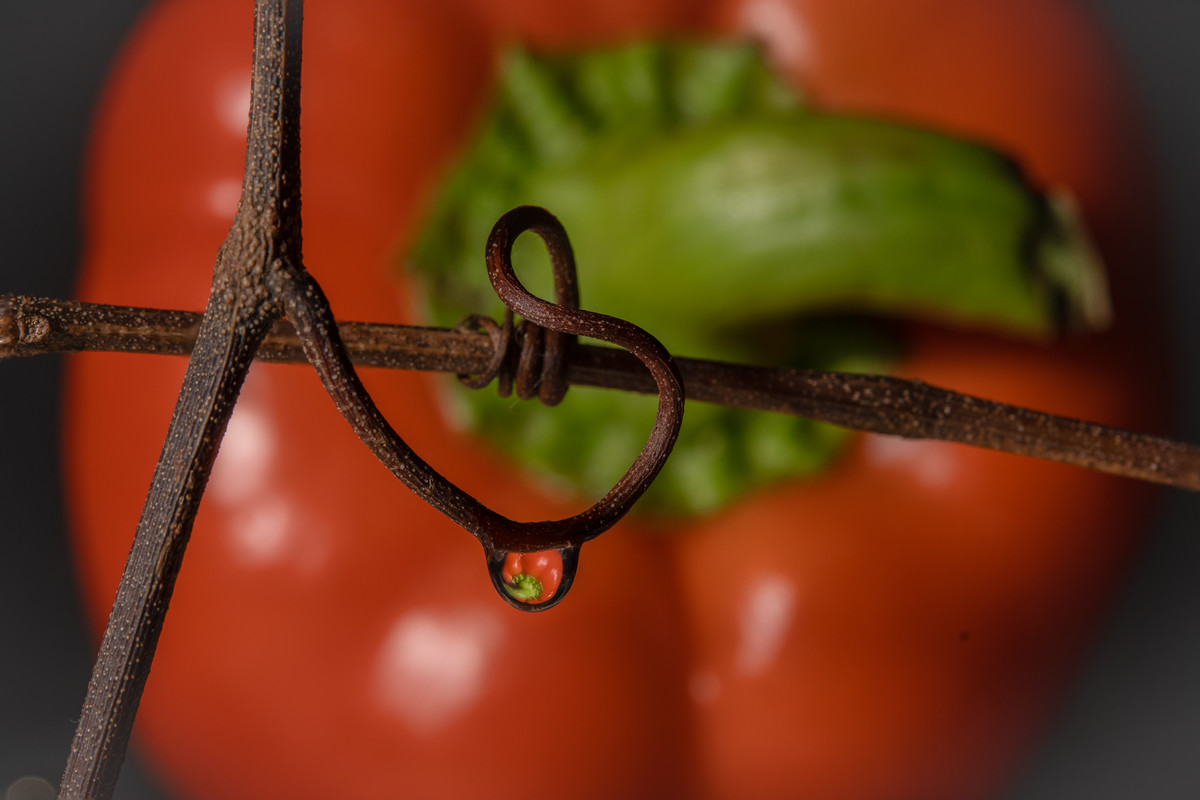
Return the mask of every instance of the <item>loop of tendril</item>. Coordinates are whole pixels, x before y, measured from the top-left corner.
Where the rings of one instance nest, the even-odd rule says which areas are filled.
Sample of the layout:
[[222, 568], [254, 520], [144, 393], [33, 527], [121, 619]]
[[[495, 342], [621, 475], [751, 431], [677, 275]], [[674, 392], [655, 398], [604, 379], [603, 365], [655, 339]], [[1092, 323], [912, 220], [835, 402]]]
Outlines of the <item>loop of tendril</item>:
[[[600, 533], [621, 518], [654, 480], [669, 455], [679, 431], [683, 409], [683, 383], [670, 355], [654, 337], [632, 323], [579, 308], [579, 292], [574, 256], [565, 230], [555, 217], [540, 207], [523, 206], [506, 213], [495, 225], [486, 245], [487, 270], [494, 290], [506, 307], [503, 324], [481, 315], [467, 316], [457, 329], [481, 331], [489, 336], [494, 353], [486, 369], [478, 375], [458, 375], [461, 382], [469, 388], [482, 388], [497, 379], [500, 396], [509, 396], [514, 388], [521, 399], [538, 399], [549, 407], [562, 401], [567, 389], [566, 368], [569, 350], [579, 335], [621, 346], [643, 362], [658, 386], [659, 408], [646, 445], [613, 489], [587, 511], [561, 522], [573, 529], [579, 523], [588, 533], [571, 535], [575, 545]], [[529, 293], [517, 278], [512, 263], [512, 247], [518, 235], [532, 231], [542, 239], [549, 253], [554, 280], [555, 302], [548, 302]], [[514, 326], [515, 314], [524, 319]]]
[[[497, 513], [439, 474], [407, 445], [378, 410], [358, 378], [338, 334], [328, 303], [316, 282], [302, 269], [293, 273], [282, 288], [286, 311], [326, 388], [363, 442], [406, 486], [480, 540], [486, 551], [530, 552], [547, 549], [574, 548], [604, 532], [621, 519], [655, 479], [672, 449], [681, 424], [684, 402], [682, 380], [668, 351], [652, 336], [631, 323], [579, 308], [570, 243], [560, 223], [542, 208], [520, 207], [504, 215], [496, 224], [487, 243], [487, 267], [494, 289], [511, 313], [526, 320], [522, 335], [515, 337], [510, 317], [503, 326], [471, 316], [462, 324], [489, 332], [497, 349], [486, 374], [467, 379], [469, 385], [482, 384], [485, 378], [504, 374], [503, 364], [518, 338], [523, 348], [539, 348], [515, 359], [539, 366], [512, 371], [519, 395], [536, 395], [549, 404], [560, 401], [567, 385], [562, 374], [568, 347], [577, 335], [598, 339], [626, 349], [644, 363], [657, 385], [659, 407], [648, 440], [628, 470], [607, 494], [584, 512], [560, 520], [519, 522]], [[511, 248], [517, 236], [530, 230], [546, 241], [555, 273], [557, 303], [532, 296], [519, 282], [511, 264]]]
[[[560, 312], [579, 310], [579, 290], [573, 251], [561, 224], [543, 209], [524, 207], [511, 212], [512, 218], [494, 229], [487, 252], [489, 274], [494, 288], [506, 306], [503, 325], [480, 315], [467, 316], [455, 329], [462, 331], [482, 331], [489, 335], [493, 348], [493, 358], [484, 372], [476, 376], [458, 375], [460, 380], [467, 388], [482, 388], [496, 379], [500, 397], [509, 397], [515, 385], [517, 396], [524, 400], [536, 398], [548, 407], [561, 402], [568, 388], [566, 373], [567, 353], [576, 340], [576, 333], [554, 328], [571, 315]], [[514, 326], [514, 313], [519, 305], [530, 309], [529, 301], [534, 299], [517, 280], [511, 264], [511, 242], [525, 230], [535, 231], [541, 236], [550, 256], [555, 288], [555, 304], [543, 304], [542, 310], [553, 320], [549, 325], [538, 324], [527, 317]]]

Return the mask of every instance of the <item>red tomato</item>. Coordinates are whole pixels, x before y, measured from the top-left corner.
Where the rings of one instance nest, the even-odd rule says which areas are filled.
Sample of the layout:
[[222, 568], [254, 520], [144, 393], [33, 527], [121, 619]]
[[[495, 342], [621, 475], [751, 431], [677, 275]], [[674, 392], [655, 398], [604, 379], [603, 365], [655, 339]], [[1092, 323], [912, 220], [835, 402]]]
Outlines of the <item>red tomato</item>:
[[563, 568], [563, 557], [557, 550], [547, 550], [528, 554], [510, 553], [506, 556], [502, 569], [502, 575], [506, 590], [513, 598], [525, 603], [543, 603], [554, 597], [562, 580]]
[[[813, 483], [778, 486], [707, 520], [658, 524], [675, 535], [646, 535], [650, 522], [629, 521], [585, 547], [572, 596], [548, 614], [518, 615], [494, 597], [477, 544], [399, 486], [354, 438], [307, 368], [258, 365], [250, 372], [199, 516], [138, 720], [138, 735], [179, 793], [197, 797], [475, 797], [522, 790], [520, 773], [566, 797], [973, 797], [993, 792], [1031, 741], [1088, 634], [1139, 528], [1148, 493], [1138, 485], [1059, 466], [950, 446], [863, 437], [835, 471]], [[415, 0], [346, 0], [306, 9], [303, 143], [306, 260], [342, 318], [407, 321], [412, 298], [393, 272], [432, 183], [466, 133], [488, 83], [495, 43], [524, 35], [551, 46], [659, 31], [736, 28], [769, 13], [770, 53], [822, 103], [924, 119], [1004, 143], [1030, 158], [1037, 175], [1075, 188], [1112, 264], [1124, 328], [1091, 340], [1043, 349], [915, 327], [906, 374], [979, 394], [1142, 429], [1158, 424], [1148, 360], [1136, 358], [1144, 298], [1129, 287], [1154, 242], [1125, 189], [1142, 187], [1122, 94], [1106, 46], [1071, 3], [1034, 0], [911, 3], [780, 0], [718, 4], [633, 0], [577, 3], [464, 1], [464, 8]], [[244, 149], [251, 13], [247, 2], [178, 0], [153, 9], [113, 75], [96, 130], [89, 179], [89, 245], [79, 293], [88, 300], [199, 308], [236, 199]], [[71, 360], [67, 401], [67, 464], [81, 571], [98, 623], [106, 616], [183, 371], [182, 361], [91, 355]], [[514, 472], [502, 457], [441, 422], [438, 383], [418, 374], [369, 373], [371, 392], [415, 448], [479, 498], [520, 519], [559, 517], [586, 502], [549, 493]]]

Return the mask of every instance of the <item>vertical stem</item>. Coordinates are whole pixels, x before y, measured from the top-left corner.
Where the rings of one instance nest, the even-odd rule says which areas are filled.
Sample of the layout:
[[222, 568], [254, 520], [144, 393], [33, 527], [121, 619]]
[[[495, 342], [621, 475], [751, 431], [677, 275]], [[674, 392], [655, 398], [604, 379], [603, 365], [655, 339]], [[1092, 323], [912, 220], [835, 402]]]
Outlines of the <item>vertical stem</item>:
[[191, 358], [169, 429], [167, 442], [158, 463], [94, 667], [60, 790], [60, 798], [111, 798], [125, 754], [134, 720], [201, 495], [257, 340], [254, 332], [231, 338], [225, 331], [232, 315], [228, 314], [206, 316], [197, 344], [207, 348]]
[[93, 673], [61, 785], [60, 798], [106, 800], [112, 796], [197, 509], [239, 391], [257, 347], [281, 313], [277, 288], [287, 265], [300, 263], [299, 83], [302, 3], [288, 0], [258, 0], [255, 15], [255, 41], [250, 126], [242, 197], [228, 237], [218, 253], [209, 301], [121, 581]]

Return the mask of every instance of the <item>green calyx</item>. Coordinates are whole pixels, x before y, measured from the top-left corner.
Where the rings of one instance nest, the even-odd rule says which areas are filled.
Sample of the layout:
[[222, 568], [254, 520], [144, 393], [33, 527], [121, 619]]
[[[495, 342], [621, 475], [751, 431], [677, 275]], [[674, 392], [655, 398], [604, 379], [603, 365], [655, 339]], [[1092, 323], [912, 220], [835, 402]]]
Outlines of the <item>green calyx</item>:
[[[575, 248], [584, 307], [630, 320], [647, 329], [678, 355], [852, 371], [881, 371], [897, 353], [886, 333], [859, 316], [927, 319], [1046, 338], [1063, 326], [1096, 327], [1108, 319], [1105, 279], [1068, 203], [1036, 192], [1010, 159], [984, 147], [904, 125], [814, 112], [777, 79], [751, 46], [672, 43], [558, 57], [511, 53], [479, 136], [446, 183], [410, 259], [420, 278], [432, 323], [450, 326], [469, 312], [501, 313], [483, 270], [482, 247], [496, 218], [518, 204], [544, 205], [563, 222]], [[755, 486], [821, 469], [836, 455], [846, 433], [808, 421], [690, 404], [676, 452], [641, 506], [677, 513], [717, 508]], [[478, 392], [464, 397], [459, 407], [466, 422], [533, 467], [592, 495], [607, 490], [643, 444], [655, 399], [574, 388], [561, 405], [551, 410]], [[548, 261], [535, 236], [522, 236], [513, 257], [523, 281], [534, 293], [552, 297]]]
[[505, 591], [513, 598], [522, 602], [535, 602], [542, 594], [544, 589], [543, 584], [538, 578], [526, 573], [520, 573], [504, 584]]

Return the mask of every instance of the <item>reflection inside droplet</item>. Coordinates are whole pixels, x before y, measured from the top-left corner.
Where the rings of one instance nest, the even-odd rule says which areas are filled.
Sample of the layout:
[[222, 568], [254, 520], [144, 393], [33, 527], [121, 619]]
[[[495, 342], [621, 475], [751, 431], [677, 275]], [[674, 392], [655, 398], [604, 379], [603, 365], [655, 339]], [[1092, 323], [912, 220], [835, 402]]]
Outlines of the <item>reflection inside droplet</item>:
[[523, 611], [541, 611], [552, 607], [562, 600], [573, 583], [578, 564], [578, 546], [524, 553], [497, 551], [486, 551], [488, 569], [493, 585], [502, 598], [511, 606]]

